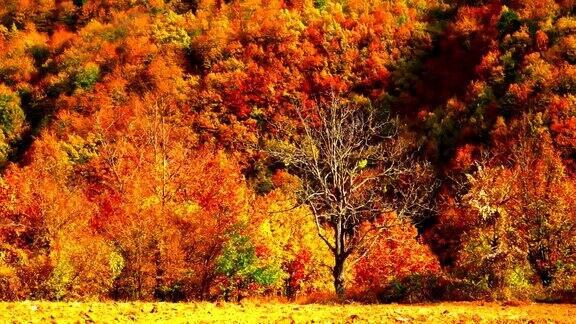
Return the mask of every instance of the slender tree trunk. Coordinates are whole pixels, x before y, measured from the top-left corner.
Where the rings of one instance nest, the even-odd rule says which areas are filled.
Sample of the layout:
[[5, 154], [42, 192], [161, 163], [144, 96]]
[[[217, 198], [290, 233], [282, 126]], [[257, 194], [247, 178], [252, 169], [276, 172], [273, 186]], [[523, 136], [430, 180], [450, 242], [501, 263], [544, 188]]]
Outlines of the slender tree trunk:
[[345, 297], [344, 272], [344, 269], [346, 257], [344, 237], [343, 224], [341, 216], [336, 223], [335, 234], [335, 249], [334, 254], [335, 258], [335, 262], [333, 270], [333, 274], [335, 291], [339, 300], [343, 301]]

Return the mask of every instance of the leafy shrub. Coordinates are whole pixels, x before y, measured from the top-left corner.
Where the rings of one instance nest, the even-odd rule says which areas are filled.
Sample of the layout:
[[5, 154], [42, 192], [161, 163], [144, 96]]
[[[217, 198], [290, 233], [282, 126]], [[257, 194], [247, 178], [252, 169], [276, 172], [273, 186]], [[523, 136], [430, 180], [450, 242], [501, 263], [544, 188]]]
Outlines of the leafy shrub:
[[222, 253], [217, 262], [216, 273], [221, 275], [220, 281], [221, 293], [222, 297], [226, 300], [230, 300], [231, 297], [236, 296], [239, 301], [248, 289], [253, 290], [271, 285], [279, 278], [280, 270], [271, 266], [259, 264], [259, 260], [256, 254], [256, 249], [248, 237], [236, 234], [232, 234], [230, 241], [226, 245]]
[[440, 300], [443, 296], [443, 279], [441, 276], [433, 274], [423, 274], [415, 273], [404, 278], [392, 280], [382, 291], [377, 294], [377, 300], [381, 302], [405, 302], [410, 303]]

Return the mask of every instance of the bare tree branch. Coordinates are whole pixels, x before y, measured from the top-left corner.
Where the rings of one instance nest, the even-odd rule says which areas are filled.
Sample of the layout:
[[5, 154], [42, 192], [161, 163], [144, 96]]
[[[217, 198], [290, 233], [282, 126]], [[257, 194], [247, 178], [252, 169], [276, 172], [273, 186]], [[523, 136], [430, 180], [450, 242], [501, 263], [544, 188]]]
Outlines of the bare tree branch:
[[[306, 111], [300, 106], [295, 107], [299, 125], [300, 132], [290, 132], [290, 125], [273, 125], [278, 136], [263, 145], [263, 149], [273, 158], [283, 163], [289, 171], [301, 178], [300, 200], [311, 208], [319, 236], [331, 250], [335, 258], [334, 274], [336, 290], [340, 294], [343, 290], [342, 270], [346, 259], [351, 253], [359, 251], [362, 256], [383, 232], [376, 229], [376, 235], [359, 234], [358, 229], [363, 223], [371, 222], [384, 213], [395, 212], [398, 217], [421, 219], [431, 211], [430, 197], [437, 186], [427, 163], [417, 161], [411, 153], [415, 149], [411, 140], [400, 135], [400, 122], [385, 115], [379, 117], [370, 105], [354, 105], [332, 93], [327, 100], [319, 102], [315, 108]], [[331, 240], [324, 234], [327, 226], [335, 232]]]

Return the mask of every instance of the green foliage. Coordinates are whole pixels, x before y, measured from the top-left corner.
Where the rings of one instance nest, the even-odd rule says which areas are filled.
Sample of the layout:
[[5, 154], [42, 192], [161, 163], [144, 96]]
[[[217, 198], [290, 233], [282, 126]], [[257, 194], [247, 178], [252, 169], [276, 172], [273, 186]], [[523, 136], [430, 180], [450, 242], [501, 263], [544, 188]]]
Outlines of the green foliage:
[[50, 52], [50, 51], [47, 45], [42, 44], [40, 45], [35, 45], [29, 48], [28, 51], [34, 59], [36, 67], [37, 66], [41, 66], [49, 58]]
[[325, 8], [327, 4], [327, 0], [314, 0], [314, 7], [318, 9], [323, 9]]
[[224, 276], [227, 280], [223, 288], [224, 297], [229, 298], [231, 293], [240, 293], [250, 285], [254, 284], [265, 287], [274, 284], [280, 277], [281, 271], [278, 267], [260, 264], [259, 260], [256, 254], [256, 250], [249, 238], [238, 234], [233, 234], [223, 250], [217, 261], [216, 269], [216, 273]]
[[8, 139], [12, 139], [16, 137], [19, 130], [22, 126], [24, 119], [24, 113], [20, 106], [20, 100], [18, 96], [14, 93], [6, 89], [8, 91], [0, 91], [0, 129], [4, 135]]
[[90, 90], [98, 80], [100, 75], [100, 69], [98, 65], [90, 63], [86, 64], [81, 70], [77, 72], [74, 79], [75, 85], [85, 90]]
[[408, 20], [408, 19], [407, 15], [403, 13], [399, 16], [398, 16], [397, 20], [397, 24], [400, 26], [405, 24]]
[[74, 135], [70, 135], [68, 141], [61, 144], [63, 149], [67, 154], [70, 161], [74, 163], [82, 164], [88, 162], [93, 158], [97, 156], [97, 152], [99, 145], [98, 139], [93, 136], [90, 136], [86, 139]]
[[512, 33], [519, 29], [520, 25], [520, 18], [518, 14], [514, 11], [508, 8], [504, 7], [503, 11], [501, 15], [497, 24], [497, 27], [501, 36]]
[[4, 164], [11, 149], [10, 144], [19, 138], [23, 129], [25, 121], [25, 116], [23, 111], [20, 106], [20, 99], [17, 94], [13, 92], [8, 88], [0, 84], [0, 166]]

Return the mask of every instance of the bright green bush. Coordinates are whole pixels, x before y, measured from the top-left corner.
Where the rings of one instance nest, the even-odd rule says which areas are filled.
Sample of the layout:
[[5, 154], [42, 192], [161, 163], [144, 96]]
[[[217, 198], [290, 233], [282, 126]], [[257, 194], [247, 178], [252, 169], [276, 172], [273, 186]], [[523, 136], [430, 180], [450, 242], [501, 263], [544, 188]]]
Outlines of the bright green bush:
[[222, 297], [227, 300], [234, 296], [240, 299], [245, 290], [251, 288], [251, 290], [272, 285], [279, 279], [281, 271], [277, 268], [264, 264], [260, 264], [254, 245], [247, 236], [233, 234], [230, 240], [226, 245], [222, 253], [217, 262], [216, 273], [222, 276], [221, 285]]

